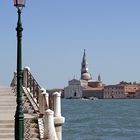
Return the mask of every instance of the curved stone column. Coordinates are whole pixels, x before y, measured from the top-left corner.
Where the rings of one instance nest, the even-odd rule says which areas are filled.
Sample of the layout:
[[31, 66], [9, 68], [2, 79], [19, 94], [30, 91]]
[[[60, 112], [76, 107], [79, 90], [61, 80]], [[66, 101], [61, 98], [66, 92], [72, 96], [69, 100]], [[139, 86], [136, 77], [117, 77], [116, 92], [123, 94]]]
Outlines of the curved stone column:
[[52, 110], [48, 109], [49, 110], [45, 111], [44, 122], [44, 139], [54, 140], [58, 140], [55, 130], [54, 123], [54, 112]]
[[53, 94], [54, 98], [54, 117], [61, 117], [61, 94], [58, 92], [56, 92]]

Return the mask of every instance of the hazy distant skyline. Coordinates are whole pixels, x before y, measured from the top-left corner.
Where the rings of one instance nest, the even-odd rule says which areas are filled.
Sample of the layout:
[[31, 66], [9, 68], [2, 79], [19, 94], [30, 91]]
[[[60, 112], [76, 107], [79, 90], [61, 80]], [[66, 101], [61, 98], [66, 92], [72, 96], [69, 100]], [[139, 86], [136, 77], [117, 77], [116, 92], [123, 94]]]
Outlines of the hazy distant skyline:
[[[140, 0], [119, 0], [115, 1], [109, 0], [73, 0], [65, 1], [67, 0], [54, 1], [48, 0], [36, 1], [30, 1], [26, 0], [26, 6], [23, 10], [22, 16], [23, 32], [23, 39], [22, 43], [23, 51], [23, 67], [28, 65], [31, 69], [31, 72], [42, 87], [47, 88], [62, 88], [67, 85], [68, 80], [71, 80], [74, 76], [78, 79], [80, 79], [80, 75], [81, 63], [84, 49], [87, 49], [87, 56], [89, 67], [89, 72], [92, 74], [93, 80], [97, 80], [98, 75], [100, 72], [103, 83], [112, 84], [117, 83], [123, 80], [132, 82], [135, 81], [140, 82], [140, 64], [139, 66], [140, 55]], [[17, 14], [16, 9], [13, 5], [13, 1], [2, 0], [0, 4], [0, 14], [1, 20], [0, 25], [0, 62], [1, 66], [0, 71], [0, 85], [8, 85], [13, 77], [13, 73], [16, 69], [16, 31], [15, 31], [17, 20]]]

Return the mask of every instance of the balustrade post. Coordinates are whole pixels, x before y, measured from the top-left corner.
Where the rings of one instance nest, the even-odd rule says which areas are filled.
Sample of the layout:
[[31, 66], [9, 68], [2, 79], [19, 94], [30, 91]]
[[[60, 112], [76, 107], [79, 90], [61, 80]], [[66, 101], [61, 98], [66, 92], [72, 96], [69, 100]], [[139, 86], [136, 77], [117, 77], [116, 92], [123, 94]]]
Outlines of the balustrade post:
[[27, 88], [29, 87], [28, 80], [29, 82], [29, 76], [28, 78], [29, 75], [30, 69], [27, 65], [25, 68], [24, 66], [23, 75], [23, 86]]
[[38, 86], [36, 84], [36, 91], [35, 89], [37, 99], [37, 103], [39, 103], [39, 98], [40, 90]]
[[27, 88], [27, 83], [28, 77], [26, 76], [28, 76], [27, 72], [28, 74], [28, 69], [26, 68], [24, 68], [23, 73], [23, 86]]
[[48, 97], [49, 99], [48, 95], [49, 96], [47, 92], [46, 94], [46, 91], [43, 87], [40, 91], [39, 96], [39, 101], [38, 99], [39, 103], [39, 108], [40, 116], [43, 116], [45, 114], [45, 110], [49, 109], [49, 103], [48, 99], [49, 101]]
[[14, 72], [14, 84], [13, 82], [14, 86], [17, 86], [17, 74], [18, 73]]
[[14, 77], [10, 85], [16, 94], [16, 92], [17, 80], [17, 74], [18, 73], [14, 72]]
[[32, 92], [32, 81], [31, 72], [29, 75], [29, 84], [30, 92]]
[[44, 122], [44, 139], [54, 140], [58, 140], [55, 130], [54, 125], [54, 112], [51, 110], [49, 109], [45, 111]]
[[61, 97], [60, 93], [56, 92], [53, 94], [54, 98], [54, 116], [56, 117], [60, 117], [61, 115]]
[[54, 110], [54, 99], [53, 94], [50, 93], [49, 96], [49, 109]]
[[44, 94], [43, 94], [46, 101], [46, 110], [49, 109], [49, 95], [50, 94], [46, 93]]
[[62, 140], [62, 125], [64, 124], [65, 120], [65, 118], [61, 116], [61, 94], [62, 93], [56, 92], [52, 95], [54, 95], [54, 118], [55, 128], [58, 139], [58, 140]]
[[45, 93], [44, 89], [43, 88], [40, 90], [39, 97], [39, 108], [40, 116], [43, 116], [45, 112], [45, 105], [44, 107], [45, 102], [43, 94]]
[[18, 73], [14, 72], [14, 77], [11, 83], [12, 88], [13, 87], [17, 86], [17, 74]]
[[32, 90], [33, 94], [33, 97], [36, 98], [35, 87], [35, 80], [33, 78], [33, 92]]
[[30, 85], [30, 76], [29, 78], [30, 74], [28, 71], [27, 76], [27, 86], [29, 89]]

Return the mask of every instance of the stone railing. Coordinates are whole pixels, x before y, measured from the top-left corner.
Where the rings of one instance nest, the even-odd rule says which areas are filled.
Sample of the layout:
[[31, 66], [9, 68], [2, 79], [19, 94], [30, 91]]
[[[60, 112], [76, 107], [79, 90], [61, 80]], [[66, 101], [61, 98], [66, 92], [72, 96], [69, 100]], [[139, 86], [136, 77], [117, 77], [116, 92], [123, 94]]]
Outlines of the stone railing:
[[[40, 107], [39, 108], [40, 115], [43, 116], [44, 127], [44, 131], [42, 131], [42, 137], [47, 138], [53, 140], [62, 140], [62, 126], [65, 120], [63, 116], [62, 118], [61, 111], [61, 93], [57, 92], [53, 93], [53, 95], [49, 96], [49, 94], [45, 92], [47, 91], [43, 89], [41, 89], [41, 93], [39, 97], [40, 97], [39, 100]], [[55, 134], [53, 133], [56, 132], [56, 136], [51, 134]], [[41, 128], [42, 126], [40, 125], [40, 129], [43, 129]], [[55, 129], [53, 129], [53, 128], [55, 124]], [[48, 98], [51, 97], [51, 99]], [[41, 123], [41, 120], [40, 121]]]
[[[64, 123], [65, 119], [61, 114], [61, 93], [57, 92], [56, 92], [52, 94], [47, 93], [45, 89], [40, 87], [40, 86], [30, 72], [30, 68], [29, 67], [25, 67], [23, 71], [23, 91], [28, 99], [33, 108], [35, 113], [38, 114], [38, 121], [40, 133], [40, 139], [47, 140], [62, 140], [62, 126]], [[11, 83], [11, 86], [15, 88], [12, 89], [16, 89], [16, 73], [14, 73], [14, 77]]]

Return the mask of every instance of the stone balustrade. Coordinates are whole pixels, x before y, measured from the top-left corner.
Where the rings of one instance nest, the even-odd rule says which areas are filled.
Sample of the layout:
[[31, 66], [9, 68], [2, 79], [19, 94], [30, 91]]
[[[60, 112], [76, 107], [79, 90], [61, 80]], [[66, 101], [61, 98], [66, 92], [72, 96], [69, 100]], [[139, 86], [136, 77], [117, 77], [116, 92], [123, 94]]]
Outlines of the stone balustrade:
[[[62, 125], [64, 124], [65, 118], [61, 116], [61, 93], [57, 92], [50, 94], [46, 92], [46, 89], [40, 87], [40, 86], [34, 78], [30, 72], [30, 68], [29, 67], [25, 67], [23, 70], [23, 88], [24, 92], [26, 88], [26, 90], [30, 95], [30, 102], [35, 102], [38, 106], [38, 110], [39, 114], [38, 115], [39, 119], [43, 119], [42, 120], [40, 123], [39, 127], [44, 127], [39, 129], [40, 131], [41, 139], [46, 140], [62, 140]], [[16, 74], [15, 72], [11, 85], [12, 87], [16, 86]]]

